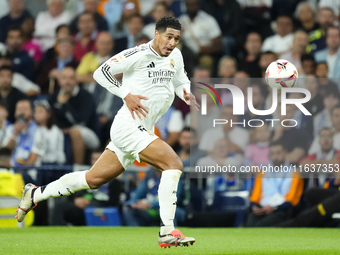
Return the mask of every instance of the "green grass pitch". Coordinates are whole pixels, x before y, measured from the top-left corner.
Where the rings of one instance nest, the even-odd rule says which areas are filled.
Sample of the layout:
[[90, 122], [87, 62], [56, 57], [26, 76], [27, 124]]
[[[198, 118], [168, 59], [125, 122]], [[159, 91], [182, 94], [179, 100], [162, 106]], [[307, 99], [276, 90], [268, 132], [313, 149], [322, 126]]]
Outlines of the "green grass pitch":
[[184, 235], [196, 237], [196, 242], [193, 246], [183, 247], [160, 248], [157, 243], [158, 228], [150, 227], [145, 228], [111, 227], [32, 227], [20, 229], [0, 229], [0, 254], [4, 255], [21, 254], [59, 254], [130, 254], [191, 254], [195, 255], [202, 254], [274, 254], [323, 254], [327, 255], [340, 254], [340, 229], [291, 229], [265, 228], [261, 229], [231, 228], [180, 228]]

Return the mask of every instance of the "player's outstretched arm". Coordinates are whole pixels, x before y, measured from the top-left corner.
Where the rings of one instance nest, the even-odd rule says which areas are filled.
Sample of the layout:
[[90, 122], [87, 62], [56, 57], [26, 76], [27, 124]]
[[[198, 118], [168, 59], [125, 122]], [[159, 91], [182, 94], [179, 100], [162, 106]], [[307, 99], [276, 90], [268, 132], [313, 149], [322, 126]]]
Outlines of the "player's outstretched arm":
[[183, 88], [183, 97], [185, 101], [188, 104], [186, 105], [190, 105], [193, 106], [198, 112], [200, 106], [197, 102], [195, 96], [191, 93], [187, 92], [185, 88]]

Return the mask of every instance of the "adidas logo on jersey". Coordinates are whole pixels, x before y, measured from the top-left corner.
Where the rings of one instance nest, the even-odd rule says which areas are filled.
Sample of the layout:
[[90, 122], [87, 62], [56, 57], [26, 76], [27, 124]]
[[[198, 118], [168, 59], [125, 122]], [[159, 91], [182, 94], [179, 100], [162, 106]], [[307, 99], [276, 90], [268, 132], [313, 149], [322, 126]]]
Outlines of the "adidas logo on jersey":
[[149, 68], [154, 68], [155, 66], [154, 62], [152, 62], [146, 67]]

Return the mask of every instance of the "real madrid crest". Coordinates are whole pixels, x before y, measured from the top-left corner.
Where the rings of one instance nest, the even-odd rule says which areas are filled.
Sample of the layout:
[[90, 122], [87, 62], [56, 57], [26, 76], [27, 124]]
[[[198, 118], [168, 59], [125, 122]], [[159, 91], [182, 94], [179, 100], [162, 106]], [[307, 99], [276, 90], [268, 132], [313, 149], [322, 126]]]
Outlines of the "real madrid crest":
[[170, 67], [173, 69], [175, 67], [175, 63], [173, 59], [170, 59]]

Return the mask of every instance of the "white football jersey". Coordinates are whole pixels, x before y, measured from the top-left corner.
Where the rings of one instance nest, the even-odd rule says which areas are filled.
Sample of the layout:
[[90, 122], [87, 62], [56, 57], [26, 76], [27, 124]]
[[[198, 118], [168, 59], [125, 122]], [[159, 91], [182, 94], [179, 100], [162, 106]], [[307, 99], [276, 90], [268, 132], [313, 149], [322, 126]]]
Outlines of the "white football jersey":
[[[190, 82], [184, 69], [183, 57], [180, 51], [176, 47], [168, 57], [162, 57], [152, 48], [153, 40], [148, 43], [125, 50], [114, 56], [101, 65], [94, 73], [94, 79], [102, 86], [112, 93], [124, 99], [128, 93], [135, 95], [141, 95], [150, 99], [148, 100], [140, 100], [149, 112], [146, 119], [143, 115], [143, 121], [136, 116], [135, 124], [144, 126], [148, 131], [153, 131], [154, 126], [160, 117], [167, 112], [174, 99], [174, 91], [183, 101], [183, 86], [190, 94]], [[117, 114], [122, 114], [132, 116], [124, 101], [124, 104]], [[123, 76], [122, 85], [112, 76], [123, 72]]]

